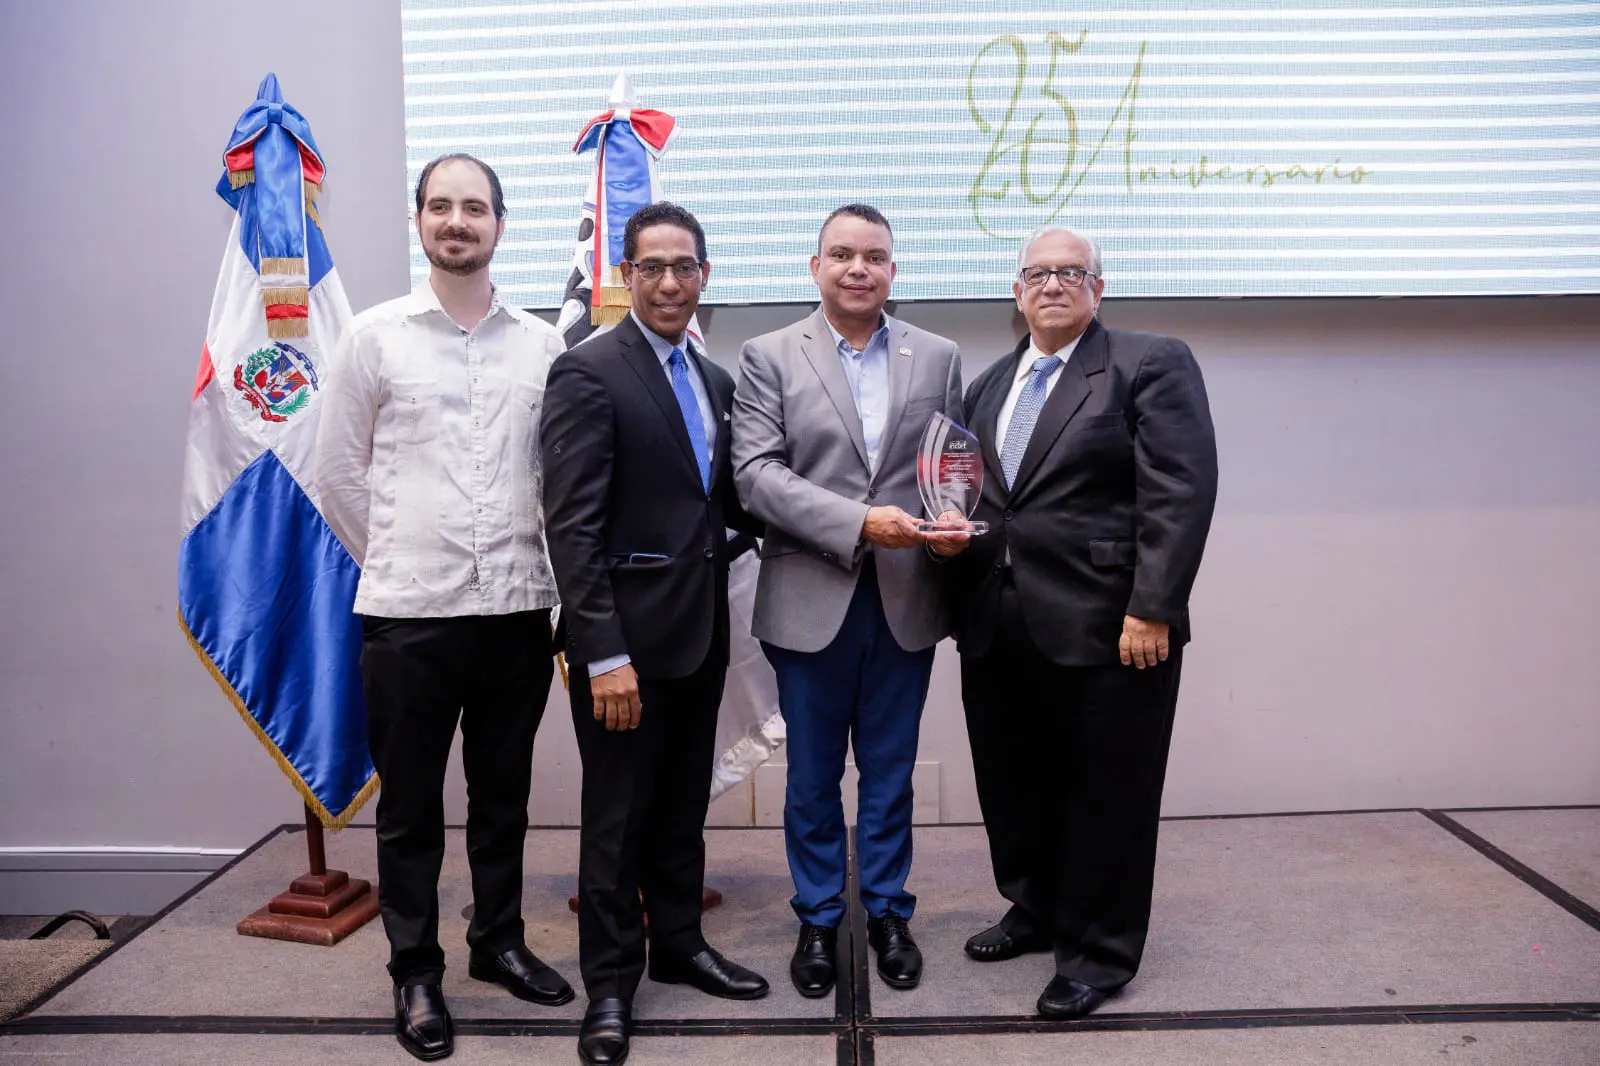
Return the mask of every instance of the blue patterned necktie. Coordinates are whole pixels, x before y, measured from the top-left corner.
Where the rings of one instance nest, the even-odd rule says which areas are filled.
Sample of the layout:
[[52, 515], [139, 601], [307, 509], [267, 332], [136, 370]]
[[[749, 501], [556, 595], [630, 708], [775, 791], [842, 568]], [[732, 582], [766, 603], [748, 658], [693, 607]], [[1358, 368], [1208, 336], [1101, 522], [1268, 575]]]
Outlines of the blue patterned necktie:
[[1041, 356], [1034, 361], [1029, 378], [1022, 390], [1011, 416], [1001, 457], [1001, 466], [1008, 490], [1012, 487], [1040, 411], [1045, 401], [1048, 378], [1063, 361], [1055, 356]]
[[710, 460], [705, 429], [698, 402], [691, 384], [684, 355], [680, 348], [674, 347], [670, 352], [669, 363], [672, 387], [686, 426], [701, 478], [703, 489], [709, 493], [710, 475]]

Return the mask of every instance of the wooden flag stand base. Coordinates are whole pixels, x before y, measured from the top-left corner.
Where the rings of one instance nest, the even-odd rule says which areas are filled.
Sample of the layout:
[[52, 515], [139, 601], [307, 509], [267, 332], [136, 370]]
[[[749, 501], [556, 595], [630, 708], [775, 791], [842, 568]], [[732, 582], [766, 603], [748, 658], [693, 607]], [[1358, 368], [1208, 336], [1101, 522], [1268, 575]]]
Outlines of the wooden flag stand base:
[[237, 928], [238, 934], [324, 946], [333, 946], [376, 916], [379, 909], [376, 893], [368, 881], [349, 878], [345, 870], [327, 870], [322, 823], [308, 806], [305, 812], [310, 871], [292, 882], [289, 890], [274, 897], [268, 905], [239, 922]]
[[[702, 893], [702, 910], [707, 911], [723, 903], [723, 894], [718, 890], [709, 886], [703, 886]], [[568, 901], [570, 912], [577, 913], [579, 905], [577, 896], [571, 896]]]

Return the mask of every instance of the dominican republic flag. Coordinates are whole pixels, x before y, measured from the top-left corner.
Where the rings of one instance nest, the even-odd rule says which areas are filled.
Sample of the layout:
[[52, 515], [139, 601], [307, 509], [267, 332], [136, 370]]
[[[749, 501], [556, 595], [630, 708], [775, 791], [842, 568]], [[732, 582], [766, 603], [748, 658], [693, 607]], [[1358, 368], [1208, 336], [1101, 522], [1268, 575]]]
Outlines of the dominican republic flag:
[[585, 124], [573, 148], [575, 154], [596, 153], [595, 178], [590, 182], [584, 205], [574, 260], [557, 326], [571, 348], [590, 332], [587, 326], [611, 326], [627, 316], [631, 303], [620, 273], [626, 224], [636, 211], [662, 198], [655, 165], [676, 133], [675, 119], [664, 112], [637, 108], [631, 79], [623, 72], [616, 77], [606, 111]]
[[340, 829], [378, 787], [369, 752], [359, 666], [362, 631], [352, 608], [360, 569], [321, 515], [311, 473], [322, 389], [327, 385], [327, 357], [352, 316], [314, 206], [325, 169], [306, 120], [283, 100], [275, 75], [269, 73], [229, 139], [217, 192], [236, 212], [222, 261], [192, 398], [183, 490], [177, 609], [184, 633], [233, 705], [327, 828]]
[[[610, 329], [629, 312], [631, 301], [620, 275], [624, 227], [637, 210], [662, 198], [656, 163], [677, 129], [673, 117], [663, 112], [637, 108], [633, 87], [627, 73], [617, 74], [606, 111], [585, 125], [573, 150], [580, 155], [596, 149], [596, 172], [583, 203], [573, 263], [557, 325], [568, 348]], [[730, 658], [718, 720], [711, 790], [712, 800], [740, 784], [773, 755], [786, 739], [786, 726], [779, 710], [775, 673], [750, 631], [760, 563], [753, 538], [738, 534], [729, 568]], [[703, 350], [705, 341], [696, 315], [686, 329]], [[563, 679], [571, 684], [562, 662]]]

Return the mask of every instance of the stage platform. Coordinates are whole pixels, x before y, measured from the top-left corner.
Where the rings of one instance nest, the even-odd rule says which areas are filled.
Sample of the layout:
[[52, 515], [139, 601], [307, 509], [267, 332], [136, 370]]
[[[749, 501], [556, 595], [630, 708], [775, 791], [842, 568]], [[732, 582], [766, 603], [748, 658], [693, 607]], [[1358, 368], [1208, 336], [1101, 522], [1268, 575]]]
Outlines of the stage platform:
[[[1001, 913], [980, 826], [919, 826], [911, 889], [920, 897], [913, 927], [926, 956], [925, 980], [912, 992], [891, 991], [872, 971], [859, 909], [839, 944], [845, 978], [834, 996], [809, 1001], [795, 993], [786, 972], [795, 934], [781, 832], [773, 829], [708, 829], [708, 878], [727, 898], [705, 918], [710, 943], [769, 977], [773, 995], [751, 1004], [716, 1000], [684, 988], [643, 982], [636, 1002], [637, 1034], [630, 1063], [934, 1066], [992, 1063], [1187, 1066], [1257, 1063], [1393, 1064], [1455, 1061], [1513, 1066], [1593, 1066], [1600, 1061], [1600, 807], [1447, 812], [1411, 810], [1178, 819], [1163, 822], [1151, 939], [1139, 979], [1087, 1020], [1051, 1024], [1032, 1016], [1033, 1002], [1052, 972], [1048, 955], [985, 965], [966, 959], [960, 945]], [[304, 830], [279, 828], [0, 1030], [0, 1060], [53, 1063], [398, 1063], [411, 1061], [393, 1041], [384, 938], [376, 921], [332, 949], [238, 937], [233, 926], [304, 870]], [[456, 1063], [572, 1063], [583, 998], [560, 1009], [537, 1008], [466, 976], [465, 909], [470, 902], [462, 831], [452, 829], [441, 885], [441, 936], [449, 967], [444, 987], [457, 1023]], [[577, 833], [571, 829], [534, 829], [527, 838], [524, 912], [533, 949], [578, 985], [576, 921], [566, 904], [576, 885]], [[329, 865], [371, 879], [375, 864], [372, 829], [354, 827], [327, 839]]]

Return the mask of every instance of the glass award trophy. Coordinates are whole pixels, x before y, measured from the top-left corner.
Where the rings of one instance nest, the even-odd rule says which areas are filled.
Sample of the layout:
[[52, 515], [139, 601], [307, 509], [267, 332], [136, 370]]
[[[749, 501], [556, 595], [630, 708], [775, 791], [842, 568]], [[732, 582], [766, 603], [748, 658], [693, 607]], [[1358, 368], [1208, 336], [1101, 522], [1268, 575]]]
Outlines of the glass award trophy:
[[975, 436], [943, 414], [935, 411], [922, 438], [917, 461], [917, 479], [926, 514], [931, 517], [918, 521], [918, 530], [927, 535], [981, 534], [988, 531], [987, 522], [971, 522], [969, 517], [976, 507], [982, 492], [984, 472], [980, 443]]

